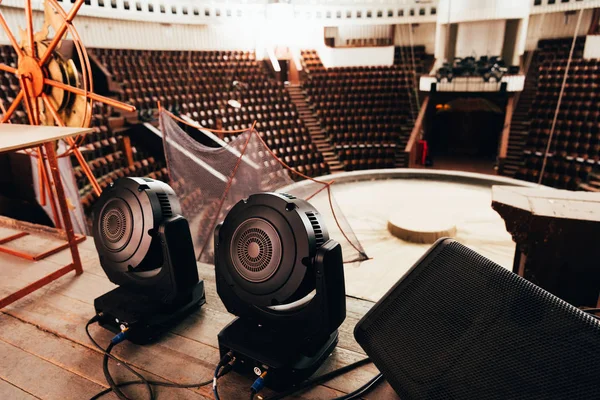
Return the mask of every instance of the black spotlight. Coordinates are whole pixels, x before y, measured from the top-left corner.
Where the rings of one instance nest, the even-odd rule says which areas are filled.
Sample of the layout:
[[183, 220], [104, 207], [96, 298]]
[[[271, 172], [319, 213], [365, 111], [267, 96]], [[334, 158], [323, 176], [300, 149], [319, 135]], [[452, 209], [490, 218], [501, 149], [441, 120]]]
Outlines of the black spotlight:
[[181, 207], [174, 191], [165, 183], [147, 178], [123, 178], [103, 191], [94, 209], [93, 234], [101, 265], [110, 281], [120, 286], [96, 299], [94, 303], [97, 314], [101, 315], [100, 324], [115, 333], [128, 329], [127, 339], [136, 343], [148, 343], [166, 331], [195, 309], [205, 303], [204, 284], [199, 280], [192, 240], [187, 220], [181, 216]]
[[228, 311], [238, 317], [220, 332], [218, 337], [221, 356], [231, 351], [238, 360], [234, 367], [242, 374], [260, 375], [266, 372], [265, 385], [277, 390], [281, 390], [309, 377], [332, 352], [338, 341], [338, 328], [346, 317], [344, 276], [341, 245], [331, 240], [318, 212], [306, 201], [285, 194], [259, 193], [239, 202], [233, 207], [215, 233], [215, 266], [217, 291]]

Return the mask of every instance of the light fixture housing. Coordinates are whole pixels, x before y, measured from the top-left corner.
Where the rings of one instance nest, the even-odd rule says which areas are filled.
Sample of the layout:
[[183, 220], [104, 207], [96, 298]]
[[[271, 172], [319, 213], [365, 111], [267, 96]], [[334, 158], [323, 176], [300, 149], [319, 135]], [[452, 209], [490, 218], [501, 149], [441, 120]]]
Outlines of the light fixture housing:
[[269, 370], [266, 385], [280, 390], [308, 377], [318, 368], [336, 346], [338, 339], [338, 328], [345, 318], [345, 289], [341, 245], [330, 239], [320, 214], [310, 203], [286, 194], [259, 193], [237, 203], [230, 211], [215, 233], [215, 267], [217, 291], [227, 310], [239, 317], [219, 333], [220, 352], [224, 354], [231, 351], [244, 362], [236, 364], [239, 372], [252, 375], [258, 371]]
[[147, 342], [154, 339], [198, 306], [205, 303], [203, 282], [199, 280], [191, 235], [187, 221], [181, 214], [181, 208], [175, 192], [166, 183], [148, 178], [123, 178], [104, 190], [94, 209], [93, 237], [101, 265], [109, 280], [120, 286], [95, 300], [96, 313], [103, 315], [99, 323], [112, 331], [119, 332], [125, 327], [130, 328], [129, 339], [136, 342]]

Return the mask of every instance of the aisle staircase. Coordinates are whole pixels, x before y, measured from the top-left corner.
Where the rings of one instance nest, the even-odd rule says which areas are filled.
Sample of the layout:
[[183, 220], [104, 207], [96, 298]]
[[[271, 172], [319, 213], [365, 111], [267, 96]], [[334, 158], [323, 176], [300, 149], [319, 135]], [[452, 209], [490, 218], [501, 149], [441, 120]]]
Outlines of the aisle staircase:
[[405, 152], [405, 149], [411, 134], [412, 128], [411, 124], [407, 124], [407, 126], [401, 128], [401, 132], [397, 144], [397, 149], [395, 159], [395, 164], [396, 168], [409, 168], [409, 162], [408, 153]]
[[532, 104], [536, 96], [539, 75], [538, 70], [538, 63], [534, 52], [532, 61], [526, 75], [524, 89], [519, 95], [514, 113], [512, 118], [508, 143], [507, 154], [501, 174], [510, 177], [514, 177], [519, 168], [524, 163], [524, 152], [528, 134], [530, 129], [531, 119], [529, 113]]
[[339, 172], [344, 170], [344, 166], [340, 161], [333, 147], [323, 131], [318, 121], [315, 117], [307, 102], [300, 85], [291, 84], [286, 87], [292, 101], [296, 106], [298, 112], [301, 119], [304, 123], [308, 130], [312, 141], [316, 146], [323, 156], [330, 169], [331, 173]]
[[600, 172], [593, 172], [589, 174], [588, 178], [588, 182], [584, 183], [579, 184], [579, 189], [582, 190], [592, 192], [600, 192]]

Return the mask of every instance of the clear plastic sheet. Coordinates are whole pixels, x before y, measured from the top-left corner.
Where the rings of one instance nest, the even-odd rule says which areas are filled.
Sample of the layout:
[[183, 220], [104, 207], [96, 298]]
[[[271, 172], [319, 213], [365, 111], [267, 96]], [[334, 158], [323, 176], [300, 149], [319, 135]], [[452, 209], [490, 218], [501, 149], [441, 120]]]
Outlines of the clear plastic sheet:
[[[344, 262], [365, 261], [368, 257], [337, 204], [331, 190], [331, 182], [326, 182], [304, 176], [286, 165], [273, 154], [256, 130], [247, 130], [231, 140], [227, 146], [218, 148], [206, 146], [193, 139], [179, 126], [173, 115], [163, 109], [160, 113], [160, 128], [163, 134], [163, 142], [172, 186], [180, 199], [184, 215], [189, 221], [197, 257], [199, 261], [213, 263], [213, 236], [215, 227], [223, 220], [232, 206], [253, 193], [282, 191], [311, 202], [322, 215], [331, 237], [342, 245]], [[295, 183], [291, 176], [295, 174], [310, 181]]]

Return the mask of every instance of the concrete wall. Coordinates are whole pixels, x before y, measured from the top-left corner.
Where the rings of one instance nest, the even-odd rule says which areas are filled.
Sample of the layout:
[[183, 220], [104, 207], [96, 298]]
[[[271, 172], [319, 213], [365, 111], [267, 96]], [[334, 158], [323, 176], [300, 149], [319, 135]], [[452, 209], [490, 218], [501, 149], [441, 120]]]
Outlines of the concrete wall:
[[458, 24], [458, 30], [455, 55], [458, 57], [464, 57], [473, 55], [477, 57], [484, 55], [492, 56], [497, 55], [501, 55], [503, 46], [506, 23], [506, 20], [495, 20], [491, 21], [466, 22]]
[[317, 50], [324, 66], [328, 68], [333, 67], [362, 66], [386, 66], [393, 65], [394, 53], [394, 46], [378, 47], [334, 48], [323, 46]]

